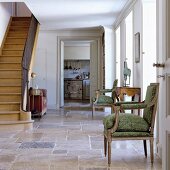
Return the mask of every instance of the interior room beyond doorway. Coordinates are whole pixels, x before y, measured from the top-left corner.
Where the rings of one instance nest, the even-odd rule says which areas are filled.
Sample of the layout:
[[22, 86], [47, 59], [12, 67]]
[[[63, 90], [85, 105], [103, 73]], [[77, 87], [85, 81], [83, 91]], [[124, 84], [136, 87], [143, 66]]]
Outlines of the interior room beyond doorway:
[[89, 103], [90, 101], [90, 42], [88, 41], [64, 41], [64, 48], [63, 52], [64, 56], [64, 83], [64, 103], [72, 102], [76, 103], [77, 102]]

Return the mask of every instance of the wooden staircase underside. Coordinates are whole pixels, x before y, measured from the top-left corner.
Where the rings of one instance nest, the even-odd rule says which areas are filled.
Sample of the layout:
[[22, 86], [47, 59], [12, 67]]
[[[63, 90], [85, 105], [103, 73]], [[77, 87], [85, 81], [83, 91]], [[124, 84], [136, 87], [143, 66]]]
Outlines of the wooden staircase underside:
[[21, 98], [22, 100], [21, 92], [21, 88], [22, 68], [22, 64], [21, 66], [25, 43], [27, 38], [30, 22], [31, 17], [12, 17], [8, 26], [6, 34], [2, 45], [0, 59], [0, 125], [11, 125], [32, 123], [34, 121], [22, 121], [21, 118], [21, 110], [20, 112], [21, 104]]

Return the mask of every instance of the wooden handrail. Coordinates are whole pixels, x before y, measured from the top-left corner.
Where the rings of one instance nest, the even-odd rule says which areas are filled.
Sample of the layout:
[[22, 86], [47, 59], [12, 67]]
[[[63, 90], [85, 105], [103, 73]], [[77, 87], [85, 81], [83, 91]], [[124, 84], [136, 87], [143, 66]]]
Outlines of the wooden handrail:
[[38, 25], [39, 23], [36, 18], [32, 15], [27, 37], [23, 54], [22, 63], [22, 87], [21, 94], [22, 92], [21, 110], [25, 111], [29, 111], [29, 98], [28, 87], [29, 79], [28, 77], [29, 71], [32, 55], [33, 50], [34, 46], [35, 39]]

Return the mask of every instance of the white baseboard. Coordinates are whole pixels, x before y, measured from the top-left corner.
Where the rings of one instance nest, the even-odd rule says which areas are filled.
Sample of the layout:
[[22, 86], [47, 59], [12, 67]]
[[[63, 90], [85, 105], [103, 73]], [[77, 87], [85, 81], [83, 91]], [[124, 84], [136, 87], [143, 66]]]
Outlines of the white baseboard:
[[159, 142], [156, 147], [157, 147], [157, 149], [156, 153], [161, 160], [162, 158], [162, 146]]

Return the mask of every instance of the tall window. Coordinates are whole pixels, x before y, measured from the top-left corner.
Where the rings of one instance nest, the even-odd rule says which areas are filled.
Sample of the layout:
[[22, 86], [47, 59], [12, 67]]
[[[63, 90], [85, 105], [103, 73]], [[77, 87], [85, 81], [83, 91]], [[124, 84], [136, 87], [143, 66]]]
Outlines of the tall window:
[[[130, 83], [130, 84], [128, 85], [133, 86], [133, 14], [131, 11], [128, 16], [127, 16], [125, 20], [126, 26], [126, 57], [125, 59], [127, 63], [127, 67], [131, 70]], [[129, 76], [127, 79], [127, 83], [129, 83]]]
[[120, 86], [120, 27], [118, 27], [116, 31], [116, 79], [118, 79], [118, 86]]

